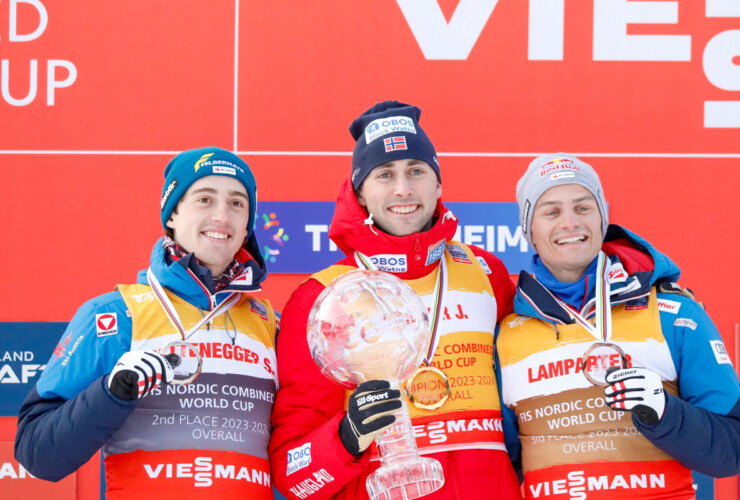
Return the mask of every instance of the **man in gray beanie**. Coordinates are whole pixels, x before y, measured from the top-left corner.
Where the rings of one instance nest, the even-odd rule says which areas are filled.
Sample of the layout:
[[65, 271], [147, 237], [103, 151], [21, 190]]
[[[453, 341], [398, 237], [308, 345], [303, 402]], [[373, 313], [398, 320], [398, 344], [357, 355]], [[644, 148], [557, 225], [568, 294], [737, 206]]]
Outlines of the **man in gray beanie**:
[[[156, 491], [179, 497], [231, 499], [273, 499], [267, 453], [272, 402], [276, 390], [275, 315], [269, 302], [251, 297], [267, 274], [253, 230], [257, 199], [255, 180], [248, 165], [234, 153], [214, 147], [186, 151], [174, 157], [165, 168], [159, 217], [165, 234], [155, 243], [147, 270], [140, 271], [136, 284], [123, 285], [84, 304], [74, 316], [37, 383], [21, 407], [15, 444], [16, 459], [34, 476], [55, 482], [75, 471], [102, 447], [106, 477], [106, 499], [151, 498]], [[209, 471], [216, 467], [236, 467], [238, 476], [210, 474], [202, 481], [195, 472], [174, 475], [161, 470], [163, 464], [173, 464], [185, 471]]]
[[[558, 498], [555, 484], [569, 485], [562, 491], [597, 498], [693, 498], [691, 469], [717, 477], [740, 473], [740, 384], [715, 326], [688, 290], [682, 290], [676, 283], [681, 273], [677, 266], [645, 240], [620, 226], [608, 223], [608, 211], [600, 179], [591, 166], [573, 156], [562, 153], [537, 157], [520, 179], [516, 191], [522, 231], [536, 252], [532, 264], [534, 276], [521, 272], [512, 314], [500, 323], [496, 338], [497, 372], [501, 379], [506, 439], [512, 461], [521, 462], [526, 495]], [[601, 483], [613, 486], [606, 492], [597, 491]]]
[[528, 242], [532, 246], [530, 216], [537, 202], [544, 192], [555, 186], [570, 184], [581, 185], [591, 193], [597, 205], [601, 219], [602, 235], [605, 235], [608, 225], [608, 211], [602, 187], [598, 176], [591, 166], [571, 155], [561, 153], [541, 156], [532, 161], [527, 170], [517, 184], [516, 198], [519, 205], [522, 230]]

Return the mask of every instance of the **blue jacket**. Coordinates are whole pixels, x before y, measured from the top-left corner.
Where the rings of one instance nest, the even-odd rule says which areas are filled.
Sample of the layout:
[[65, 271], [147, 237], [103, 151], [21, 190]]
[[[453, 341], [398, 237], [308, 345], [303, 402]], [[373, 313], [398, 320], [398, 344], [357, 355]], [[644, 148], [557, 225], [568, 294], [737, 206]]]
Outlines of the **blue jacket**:
[[[692, 299], [676, 293], [657, 292], [658, 298], [680, 303], [679, 315], [664, 311], [659, 312], [661, 327], [678, 375], [680, 398], [668, 394], [664, 416], [655, 426], [647, 426], [633, 415], [632, 419], [636, 428], [656, 446], [678, 460], [686, 467], [714, 477], [725, 477], [740, 473], [740, 384], [731, 363], [719, 363], [715, 348], [722, 350], [721, 336], [704, 309]], [[620, 226], [609, 225], [603, 248], [612, 260], [619, 259], [623, 262], [640, 261], [639, 271], [632, 272], [627, 281], [617, 290], [612, 289], [611, 304], [615, 305], [643, 297], [653, 288], [663, 284], [669, 286], [680, 278], [680, 269], [666, 256], [655, 249], [650, 243]], [[514, 305], [515, 314], [532, 317], [551, 323], [569, 324], [574, 322], [555, 302], [542, 284], [523, 271], [519, 279]], [[507, 447], [513, 462], [521, 461], [521, 447], [518, 440], [518, 426], [514, 411], [502, 404]], [[593, 284], [585, 297], [585, 303], [593, 299]], [[526, 299], [525, 295], [536, 304], [536, 308]], [[501, 376], [497, 361], [497, 377]]]
[[[40, 378], [21, 406], [15, 443], [15, 457], [32, 475], [46, 480], [57, 481], [72, 473], [89, 460], [124, 423], [136, 407], [137, 401], [124, 401], [113, 395], [108, 388], [107, 378], [121, 355], [130, 350], [132, 326], [130, 314], [120, 293], [115, 291], [92, 299], [81, 306], [69, 324]], [[257, 290], [266, 276], [264, 262], [257, 248], [255, 238], [250, 236], [247, 247], [253, 257], [245, 265], [252, 270], [252, 285], [231, 285], [212, 295], [196, 276], [209, 272], [196, 264], [189, 256], [171, 264], [166, 263], [161, 239], [155, 244], [150, 261], [152, 271], [163, 286], [190, 303], [207, 311], [222, 301], [233, 291], [244, 292]], [[114, 313], [117, 319], [117, 334], [99, 336], [97, 315]], [[147, 285], [146, 270], [138, 273], [138, 283]]]

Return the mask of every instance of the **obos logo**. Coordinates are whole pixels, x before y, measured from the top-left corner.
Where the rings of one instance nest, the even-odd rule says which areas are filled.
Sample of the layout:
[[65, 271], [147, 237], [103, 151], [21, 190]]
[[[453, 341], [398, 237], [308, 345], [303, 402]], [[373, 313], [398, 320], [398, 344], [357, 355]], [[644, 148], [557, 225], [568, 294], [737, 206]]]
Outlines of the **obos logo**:
[[365, 130], [365, 135], [366, 143], [369, 144], [376, 139], [390, 133], [404, 132], [416, 134], [414, 123], [412, 118], [405, 116], [393, 116], [375, 120], [368, 125]]
[[289, 241], [289, 235], [285, 233], [284, 228], [280, 227], [280, 223], [276, 218], [276, 214], [273, 212], [269, 214], [262, 214], [264, 225], [263, 227], [265, 231], [269, 231], [268, 235], [270, 244], [264, 244], [262, 255], [265, 262], [275, 262], [277, 257], [280, 253], [280, 248], [284, 246], [284, 242]]
[[302, 446], [289, 450], [288, 454], [287, 471], [286, 475], [289, 475], [311, 464], [311, 441]]
[[370, 259], [377, 270], [394, 273], [402, 273], [407, 271], [407, 257], [403, 254], [378, 254], [370, 257]]

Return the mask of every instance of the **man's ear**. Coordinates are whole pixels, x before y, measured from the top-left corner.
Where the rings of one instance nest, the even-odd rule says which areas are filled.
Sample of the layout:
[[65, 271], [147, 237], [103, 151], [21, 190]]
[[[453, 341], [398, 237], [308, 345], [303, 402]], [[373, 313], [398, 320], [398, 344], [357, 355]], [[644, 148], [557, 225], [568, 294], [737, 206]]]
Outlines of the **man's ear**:
[[356, 198], [360, 206], [367, 208], [367, 203], [366, 201], [362, 195], [362, 187], [356, 194]]
[[441, 183], [438, 182], [437, 189], [437, 199], [439, 199], [440, 198], [442, 194], [442, 190]]
[[174, 230], [174, 226], [172, 216], [170, 216], [166, 224], [167, 227]]

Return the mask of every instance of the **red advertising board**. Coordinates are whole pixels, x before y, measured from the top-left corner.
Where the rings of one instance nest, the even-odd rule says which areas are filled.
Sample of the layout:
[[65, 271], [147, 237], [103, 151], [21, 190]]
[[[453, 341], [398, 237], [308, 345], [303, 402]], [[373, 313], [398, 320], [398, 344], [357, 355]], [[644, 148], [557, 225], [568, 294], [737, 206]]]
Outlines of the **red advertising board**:
[[[563, 151], [577, 154], [596, 168], [604, 186], [612, 220], [649, 239], [683, 268], [682, 285], [695, 289], [732, 351], [740, 301], [731, 284], [738, 262], [740, 209], [735, 199], [740, 180], [740, 6], [736, 0], [590, 0], [379, 0], [368, 2], [284, 0], [280, 2], [132, 0], [124, 4], [83, 0], [10, 0], [0, 3], [0, 205], [3, 215], [4, 278], [0, 284], [0, 321], [68, 321], [82, 302], [136, 277], [161, 231], [158, 215], [164, 165], [182, 149], [214, 145], [239, 152], [255, 170], [260, 200], [333, 201], [348, 170], [353, 142], [346, 128], [353, 118], [379, 100], [394, 99], [418, 105], [423, 109], [421, 122], [438, 150], [443, 174], [443, 198], [448, 201], [515, 201], [515, 184], [532, 158], [542, 153]], [[270, 275], [263, 292], [280, 309], [304, 275]]]

